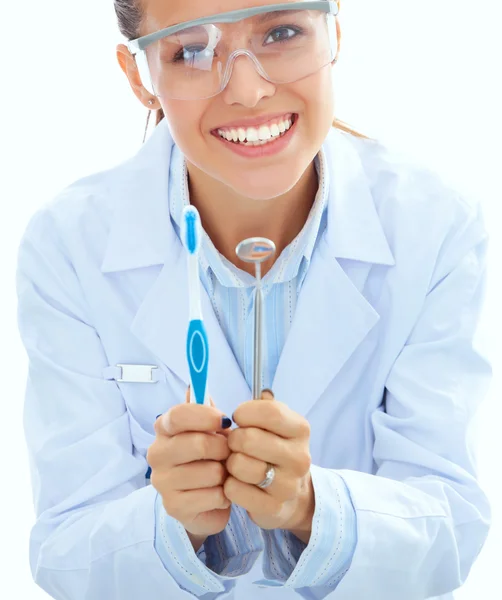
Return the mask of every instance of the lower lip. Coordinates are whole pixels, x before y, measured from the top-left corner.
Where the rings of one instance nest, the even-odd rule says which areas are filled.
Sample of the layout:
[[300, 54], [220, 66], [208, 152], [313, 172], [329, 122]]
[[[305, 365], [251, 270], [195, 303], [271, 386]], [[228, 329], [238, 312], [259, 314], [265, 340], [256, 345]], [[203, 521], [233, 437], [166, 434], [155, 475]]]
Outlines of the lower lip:
[[219, 139], [228, 149], [241, 156], [249, 158], [257, 158], [276, 155], [285, 149], [289, 144], [296, 129], [299, 118], [299, 116], [295, 114], [295, 120], [291, 127], [284, 135], [279, 137], [274, 141], [263, 145], [255, 146], [248, 146], [229, 141], [223, 138], [216, 132], [212, 134]]

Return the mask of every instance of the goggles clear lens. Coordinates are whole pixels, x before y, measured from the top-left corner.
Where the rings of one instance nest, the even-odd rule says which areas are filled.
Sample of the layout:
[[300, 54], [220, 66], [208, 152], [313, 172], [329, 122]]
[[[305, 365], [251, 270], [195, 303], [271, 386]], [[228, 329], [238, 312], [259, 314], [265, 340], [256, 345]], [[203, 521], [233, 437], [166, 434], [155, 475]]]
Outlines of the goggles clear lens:
[[174, 99], [202, 99], [211, 97], [221, 92], [227, 84], [231, 75], [233, 63], [238, 56], [245, 55], [253, 62], [260, 76], [275, 84], [290, 83], [311, 75], [335, 60], [337, 49], [335, 16], [321, 11], [305, 10], [284, 10], [274, 11], [243, 19], [234, 23], [215, 23], [189, 27], [151, 43], [136, 55], [137, 64], [143, 84], [156, 96]]

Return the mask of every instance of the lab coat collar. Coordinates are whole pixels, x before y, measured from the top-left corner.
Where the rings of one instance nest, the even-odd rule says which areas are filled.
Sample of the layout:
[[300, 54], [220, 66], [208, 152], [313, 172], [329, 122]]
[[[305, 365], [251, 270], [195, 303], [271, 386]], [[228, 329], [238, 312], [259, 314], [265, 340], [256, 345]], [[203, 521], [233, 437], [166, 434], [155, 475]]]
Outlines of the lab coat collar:
[[[176, 234], [171, 224], [168, 203], [168, 187], [169, 165], [173, 142], [165, 119], [160, 122], [137, 154], [113, 171], [114, 179], [110, 191], [115, 196], [113, 217], [106, 251], [102, 264], [102, 272], [106, 273], [163, 264], [176, 243]], [[333, 257], [391, 266], [395, 264], [378, 215], [364, 168], [356, 150], [342, 131], [332, 128], [323, 146], [330, 171], [330, 192], [326, 238]]]
[[[294, 319], [279, 362], [273, 384], [274, 394], [298, 413], [305, 416], [378, 320], [379, 315], [360, 292], [373, 264], [393, 265], [394, 261], [382, 228], [360, 158], [348, 139], [334, 130], [325, 142], [327, 162], [331, 170], [327, 230], [314, 253], [298, 302]], [[119, 167], [109, 188], [115, 195], [115, 209], [102, 269], [106, 273], [163, 265], [147, 292], [130, 325], [131, 332], [176, 376], [188, 386], [189, 376], [185, 350], [188, 317], [188, 291], [185, 253], [170, 220], [167, 193], [170, 156], [173, 143], [166, 122], [162, 121], [136, 156]], [[201, 286], [202, 306], [210, 347], [208, 388], [219, 409], [230, 416], [239, 404], [251, 398], [251, 392], [216, 317], [209, 296]], [[340, 263], [337, 259], [352, 259], [355, 266]]]
[[393, 266], [395, 262], [380, 221], [372, 194], [368, 178], [357, 150], [349, 140], [348, 135], [333, 127], [324, 144], [326, 159], [330, 172], [330, 195], [328, 213], [328, 225], [326, 233], [326, 240], [335, 258], [351, 259], [363, 262]]

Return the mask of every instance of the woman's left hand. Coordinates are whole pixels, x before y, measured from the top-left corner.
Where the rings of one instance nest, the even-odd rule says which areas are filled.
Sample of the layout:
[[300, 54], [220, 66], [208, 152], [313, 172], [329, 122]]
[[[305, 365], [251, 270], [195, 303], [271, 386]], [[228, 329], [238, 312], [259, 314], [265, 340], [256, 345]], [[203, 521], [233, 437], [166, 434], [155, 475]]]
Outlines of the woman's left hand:
[[[232, 453], [225, 462], [229, 474], [224, 485], [224, 492], [227, 498], [245, 509], [254, 523], [264, 529], [287, 529], [293, 531], [310, 531], [315, 505], [315, 499], [310, 472], [311, 458], [309, 448], [310, 426], [307, 420], [292, 410], [285, 404], [276, 400], [267, 390], [260, 400], [251, 400], [240, 405], [233, 414], [233, 420], [239, 427], [229, 432], [227, 440]], [[256, 486], [264, 480], [267, 469], [267, 462], [275, 467], [275, 477], [270, 486], [264, 489]]]

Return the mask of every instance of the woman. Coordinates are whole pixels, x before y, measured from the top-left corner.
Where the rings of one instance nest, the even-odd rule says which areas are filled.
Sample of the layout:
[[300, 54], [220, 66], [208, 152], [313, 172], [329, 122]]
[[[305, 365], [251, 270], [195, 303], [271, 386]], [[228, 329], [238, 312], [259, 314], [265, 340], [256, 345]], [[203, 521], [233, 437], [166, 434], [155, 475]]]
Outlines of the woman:
[[[124, 600], [172, 598], [237, 599], [266, 598], [406, 599], [447, 598], [463, 583], [487, 536], [490, 507], [476, 479], [469, 425], [488, 384], [490, 367], [472, 343], [484, 296], [487, 238], [479, 206], [462, 198], [427, 170], [407, 163], [377, 143], [334, 123], [333, 70], [339, 53], [340, 33], [336, 2], [287, 2], [281, 5], [265, 0], [114, 0], [121, 30], [130, 43], [117, 46], [118, 61], [139, 101], [158, 114], [155, 130], [137, 154], [121, 165], [75, 182], [31, 219], [20, 246], [18, 273], [19, 326], [30, 364], [26, 396], [26, 435], [30, 454], [37, 521], [31, 534], [30, 559], [34, 580], [55, 599]], [[189, 403], [189, 374], [184, 351], [187, 325], [186, 257], [180, 236], [182, 210], [189, 202], [198, 209], [205, 230], [200, 261], [204, 316], [211, 349], [209, 384], [212, 406]], [[251, 397], [254, 280], [252, 267], [235, 257], [236, 244], [252, 236], [271, 238], [277, 246], [276, 259], [265, 264], [265, 369], [259, 402]]]

